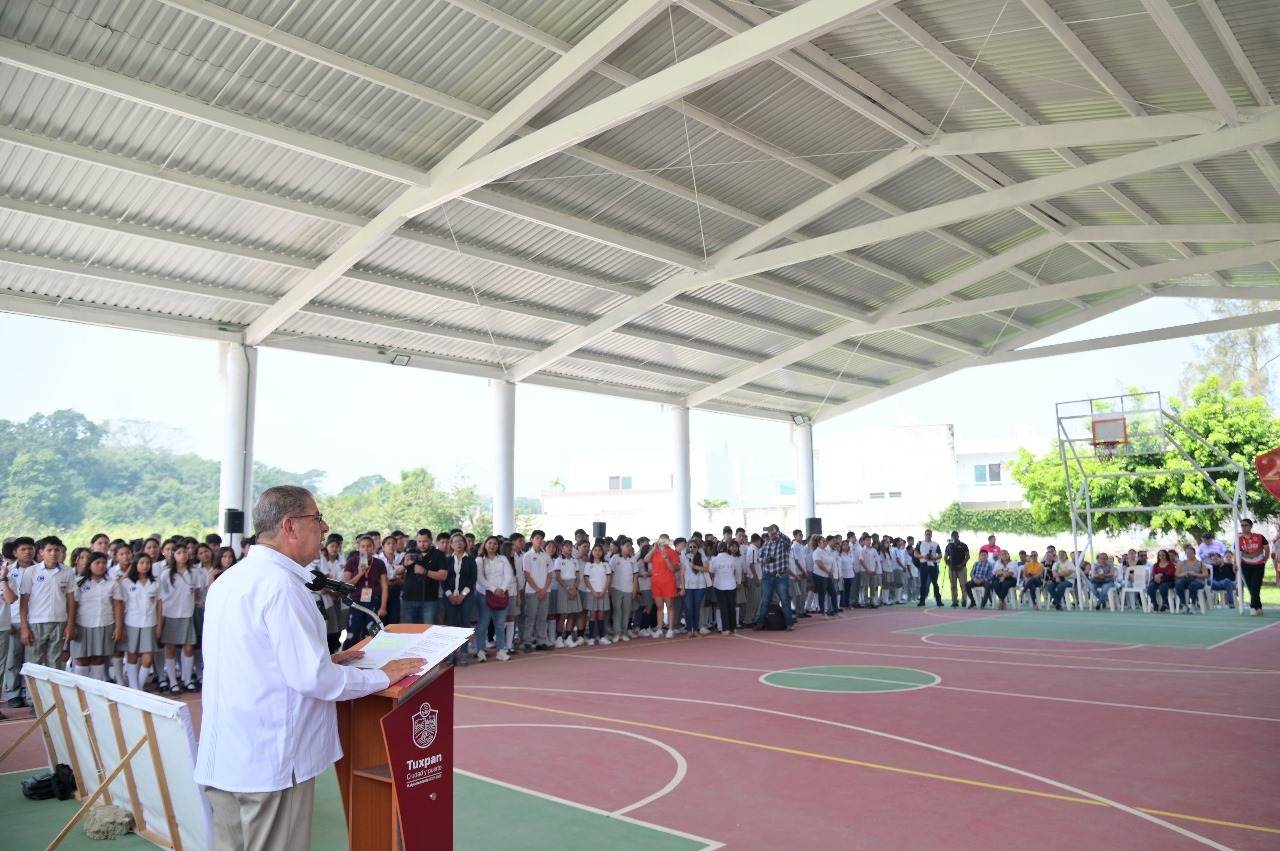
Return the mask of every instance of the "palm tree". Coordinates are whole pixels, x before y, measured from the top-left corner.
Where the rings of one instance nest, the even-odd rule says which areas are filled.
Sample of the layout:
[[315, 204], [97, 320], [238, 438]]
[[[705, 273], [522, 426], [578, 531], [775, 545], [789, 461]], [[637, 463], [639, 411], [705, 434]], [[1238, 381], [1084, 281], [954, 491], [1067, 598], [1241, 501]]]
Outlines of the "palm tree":
[[559, 476], [550, 481], [549, 486], [552, 489], [558, 492], [563, 492], [567, 489]]

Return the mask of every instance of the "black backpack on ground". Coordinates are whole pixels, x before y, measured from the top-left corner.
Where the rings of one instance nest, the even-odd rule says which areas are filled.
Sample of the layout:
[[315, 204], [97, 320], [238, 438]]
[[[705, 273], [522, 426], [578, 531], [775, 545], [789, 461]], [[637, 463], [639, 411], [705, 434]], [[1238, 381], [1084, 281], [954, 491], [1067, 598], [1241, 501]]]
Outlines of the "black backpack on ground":
[[784, 614], [780, 604], [775, 602], [770, 604], [767, 610], [765, 620], [765, 629], [768, 631], [784, 631], [786, 628], [786, 622]]
[[72, 796], [76, 789], [76, 783], [72, 769], [68, 765], [58, 764], [54, 772], [42, 775], [36, 775], [21, 781], [22, 790], [25, 797], [32, 800], [44, 800], [54, 798], [61, 800], [66, 800]]

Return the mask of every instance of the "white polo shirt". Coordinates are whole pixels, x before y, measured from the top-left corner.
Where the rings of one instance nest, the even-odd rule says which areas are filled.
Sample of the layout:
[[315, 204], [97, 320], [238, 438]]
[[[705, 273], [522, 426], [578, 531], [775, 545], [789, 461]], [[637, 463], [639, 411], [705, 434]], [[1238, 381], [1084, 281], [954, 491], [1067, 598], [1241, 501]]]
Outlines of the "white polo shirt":
[[523, 571], [525, 583], [524, 589], [526, 593], [535, 593], [545, 585], [552, 569], [553, 565], [551, 557], [545, 550], [541, 551], [531, 550], [523, 554]]
[[717, 590], [727, 591], [736, 589], [741, 580], [740, 559], [730, 555], [726, 552], [718, 554], [712, 558], [709, 566], [713, 579], [713, 587]]
[[94, 628], [113, 625], [115, 621], [113, 601], [122, 598], [118, 583], [108, 578], [96, 581], [91, 577], [82, 584], [75, 585], [74, 592], [77, 601], [76, 612], [76, 622], [79, 627]]
[[204, 633], [203, 719], [194, 779], [198, 784], [231, 792], [249, 793], [277, 791], [311, 779], [326, 771], [341, 755], [334, 701], [358, 698], [389, 686], [385, 673], [333, 664], [328, 653], [324, 622], [305, 584], [311, 577], [306, 569], [274, 550], [259, 543], [232, 571], [226, 572], [208, 592]]
[[560, 581], [564, 583], [564, 587], [574, 587], [577, 579], [577, 564], [576, 559], [569, 557], [558, 557], [555, 561], [555, 568]]
[[604, 562], [590, 562], [583, 565], [583, 579], [589, 583], [587, 593], [597, 593], [603, 591], [611, 571], [608, 564]]
[[160, 587], [159, 592], [163, 610], [163, 616], [167, 619], [178, 619], [194, 617], [196, 595], [199, 589], [199, 579], [189, 570], [184, 574], [167, 570], [157, 577], [156, 582]]
[[828, 573], [832, 576], [838, 576], [838, 558], [829, 547], [820, 547], [812, 551], [813, 575], [822, 577], [826, 577]]
[[124, 620], [126, 626], [138, 628], [154, 628], [157, 624], [156, 604], [160, 596], [159, 583], [153, 578], [144, 584], [125, 578], [119, 583], [124, 602]]
[[619, 554], [611, 557], [609, 563], [613, 577], [612, 588], [624, 593], [634, 593], [638, 559], [634, 556], [630, 557], [624, 557]]
[[75, 578], [75, 572], [61, 563], [51, 569], [45, 567], [43, 563], [38, 562], [22, 572], [20, 596], [27, 596], [27, 623], [65, 623], [67, 619], [67, 596], [71, 593]]

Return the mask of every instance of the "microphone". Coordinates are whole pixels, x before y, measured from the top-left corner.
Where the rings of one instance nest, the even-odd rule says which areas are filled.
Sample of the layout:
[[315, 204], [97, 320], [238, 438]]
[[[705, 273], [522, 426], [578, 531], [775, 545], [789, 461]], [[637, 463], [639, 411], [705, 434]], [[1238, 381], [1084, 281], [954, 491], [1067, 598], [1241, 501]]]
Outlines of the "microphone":
[[326, 576], [317, 568], [312, 569], [313, 580], [304, 586], [313, 591], [333, 591], [345, 597], [354, 594], [357, 590], [355, 586]]

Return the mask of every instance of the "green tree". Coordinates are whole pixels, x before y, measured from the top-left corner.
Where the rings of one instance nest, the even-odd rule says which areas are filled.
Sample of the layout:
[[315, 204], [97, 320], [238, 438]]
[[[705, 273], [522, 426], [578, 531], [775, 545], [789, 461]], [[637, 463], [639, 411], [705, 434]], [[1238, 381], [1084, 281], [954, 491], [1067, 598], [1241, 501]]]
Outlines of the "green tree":
[[34, 451], [19, 453], [9, 466], [6, 484], [5, 507], [16, 517], [29, 519], [42, 527], [64, 528], [76, 524], [82, 519], [84, 506], [84, 491], [76, 485], [74, 476], [65, 460], [50, 448], [42, 448]]
[[704, 498], [698, 502], [699, 507], [704, 509], [711, 510], [727, 507], [728, 505], [728, 501], [720, 498]]
[[[1265, 519], [1280, 514], [1280, 503], [1262, 488], [1254, 470], [1254, 457], [1280, 444], [1280, 423], [1263, 398], [1249, 395], [1241, 381], [1223, 390], [1220, 378], [1213, 374], [1193, 389], [1188, 406], [1170, 399], [1170, 410], [1191, 430], [1246, 469], [1246, 495], [1251, 515]], [[1090, 479], [1090, 497], [1094, 507], [1113, 508], [1219, 503], [1225, 501], [1200, 474], [1167, 474], [1136, 477]], [[1049, 453], [1037, 457], [1023, 449], [1011, 466], [1013, 478], [1023, 486], [1034, 524], [1049, 533], [1069, 529], [1071, 524], [1065, 472], [1056, 443]], [[1120, 531], [1137, 528], [1192, 534], [1220, 527], [1230, 515], [1226, 509], [1188, 511], [1168, 509], [1152, 512], [1127, 512], [1095, 515], [1094, 531]], [[1163, 454], [1118, 457], [1108, 462], [1087, 458], [1082, 463], [1089, 473], [1186, 469], [1187, 461], [1172, 446]], [[1213, 450], [1191, 439], [1179, 441], [1201, 467], [1223, 466], [1222, 460]], [[1214, 479], [1228, 496], [1235, 491], [1235, 477], [1225, 472]], [[1072, 484], [1079, 487], [1078, 474], [1072, 461]]]
[[[1220, 376], [1222, 387], [1229, 387], [1237, 381], [1242, 382], [1245, 394], [1276, 401], [1275, 386], [1265, 365], [1280, 352], [1280, 326], [1271, 325], [1214, 333], [1193, 344], [1195, 356], [1185, 365], [1179, 390], [1184, 398], [1192, 398], [1196, 387], [1213, 375]], [[1207, 311], [1214, 318], [1226, 318], [1279, 310], [1280, 301], [1212, 300]]]

